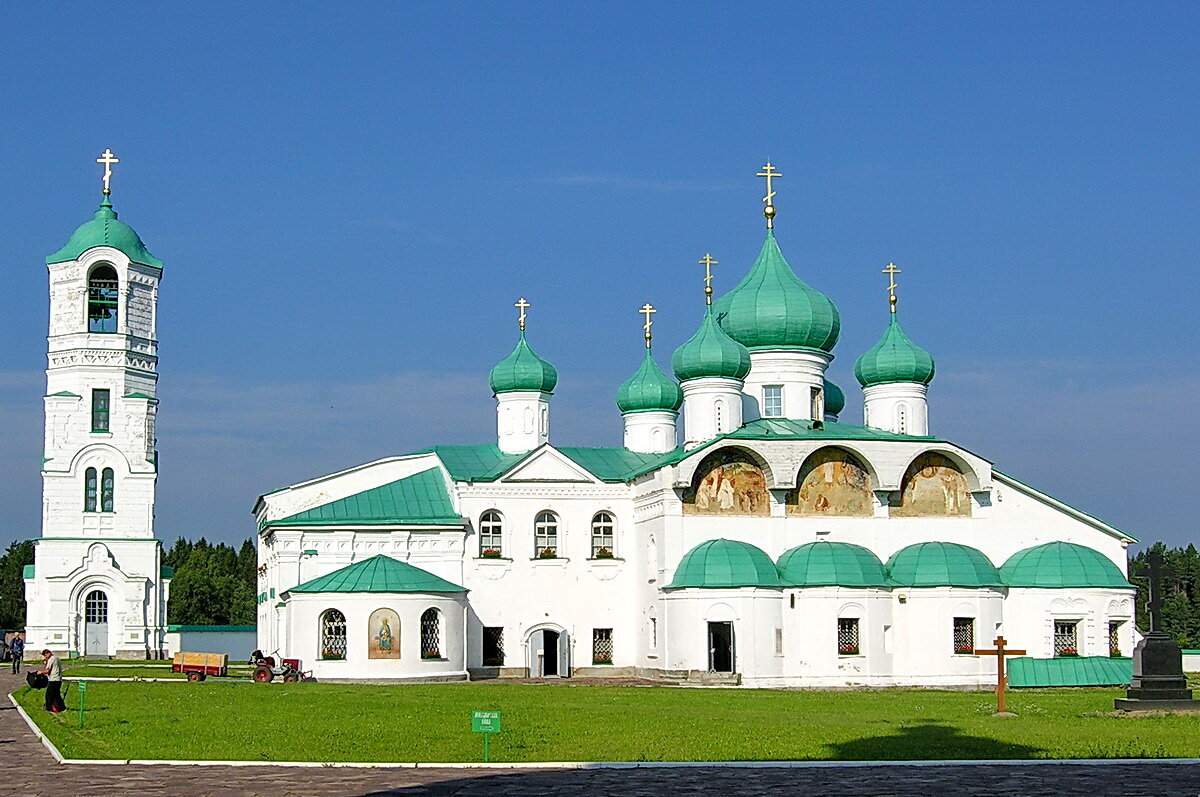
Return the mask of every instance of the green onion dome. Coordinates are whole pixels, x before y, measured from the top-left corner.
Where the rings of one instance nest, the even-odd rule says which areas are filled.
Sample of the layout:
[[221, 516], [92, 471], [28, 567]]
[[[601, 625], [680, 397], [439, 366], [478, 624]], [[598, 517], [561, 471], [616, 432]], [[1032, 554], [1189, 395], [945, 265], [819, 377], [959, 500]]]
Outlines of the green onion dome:
[[764, 551], [749, 543], [724, 539], [705, 541], [690, 550], [681, 560], [675, 572], [674, 578], [667, 588], [716, 588], [759, 587], [778, 588], [784, 586], [771, 559]]
[[554, 366], [536, 355], [526, 340], [524, 331], [522, 331], [517, 345], [510, 354], [494, 366], [490, 373], [490, 384], [494, 394], [509, 392], [530, 391], [552, 392], [557, 382], [557, 372]]
[[825, 413], [837, 416], [845, 407], [845, 395], [841, 388], [836, 384], [828, 379], [824, 379], [824, 395]]
[[61, 263], [78, 259], [84, 252], [99, 246], [113, 247], [125, 254], [132, 262], [159, 268], [163, 268], [163, 263], [149, 252], [136, 232], [127, 224], [118, 220], [118, 215], [107, 196], [105, 196], [93, 218], [77, 228], [68, 241], [60, 250], [46, 258], [47, 264]]
[[861, 546], [844, 542], [816, 541], [793, 548], [783, 554], [777, 562], [777, 567], [781, 577], [787, 585], [801, 587], [830, 586], [853, 587], [882, 587], [889, 586], [888, 576], [881, 561], [869, 550]]
[[1120, 570], [1110, 559], [1092, 548], [1068, 542], [1056, 541], [1022, 550], [1012, 555], [1000, 569], [1000, 575], [1006, 585], [1014, 587], [1069, 588], [1085, 588], [1092, 587], [1128, 589], [1132, 587]]
[[689, 340], [674, 351], [672, 358], [672, 368], [677, 378], [681, 381], [705, 377], [721, 377], [744, 379], [751, 367], [749, 352], [746, 347], [736, 341], [722, 330], [712, 311], [712, 306], [708, 306], [700, 328]]
[[718, 318], [723, 329], [737, 341], [752, 349], [804, 348], [831, 351], [839, 338], [840, 318], [836, 307], [829, 298], [809, 286], [796, 275], [782, 255], [772, 231], [768, 231], [767, 238], [752, 268], [742, 281], [714, 303]]
[[900, 585], [914, 587], [956, 586], [961, 587], [991, 587], [1002, 586], [1000, 574], [988, 558], [980, 551], [970, 546], [946, 542], [925, 542], [908, 546], [894, 553], [889, 559], [886, 566], [892, 580]]
[[620, 385], [616, 397], [616, 402], [622, 413], [653, 411], [677, 411], [683, 402], [683, 395], [678, 383], [664, 372], [647, 349], [644, 360], [634, 375]]
[[894, 312], [890, 318], [889, 326], [880, 340], [857, 359], [855, 367], [855, 376], [863, 387], [878, 384], [904, 382], [928, 384], [935, 374], [935, 364], [930, 354], [911, 340], [903, 331]]

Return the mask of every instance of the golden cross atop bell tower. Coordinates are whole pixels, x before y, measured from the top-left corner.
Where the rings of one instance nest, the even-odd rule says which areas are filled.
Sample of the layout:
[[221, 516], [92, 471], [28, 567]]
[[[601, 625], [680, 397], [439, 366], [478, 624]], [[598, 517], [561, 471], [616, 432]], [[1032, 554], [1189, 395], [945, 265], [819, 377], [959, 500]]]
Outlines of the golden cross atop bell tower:
[[110, 183], [112, 175], [112, 165], [120, 162], [111, 151], [108, 147], [95, 162], [105, 165], [104, 173], [102, 178], [103, 186], [103, 196], [110, 196]]
[[706, 253], [698, 262], [705, 266], [706, 271], [705, 276], [705, 286], [706, 304], [711, 306], [712, 302], [713, 291], [711, 283], [713, 279], [712, 266], [718, 264], [719, 261], [712, 257], [711, 254]]
[[889, 284], [888, 288], [889, 294], [889, 305], [891, 314], [895, 314], [897, 302], [896, 289], [898, 286], [895, 280], [895, 275], [903, 272], [897, 268], [893, 261], [888, 263], [887, 267], [881, 272], [889, 276]]
[[651, 316], [658, 311], [649, 303], [647, 303], [638, 311], [645, 316], [645, 322], [643, 326], [644, 332], [645, 344], [647, 349], [651, 349], [652, 333], [652, 328], [653, 322]]
[[776, 213], [776, 209], [773, 203], [773, 198], [777, 193], [773, 188], [773, 178], [783, 177], [768, 160], [761, 171], [755, 176], [764, 177], [766, 181], [766, 194], [762, 200], [765, 204], [764, 209], [764, 215], [767, 221], [766, 225], [768, 229], [773, 229], [773, 219]]
[[513, 306], [519, 309], [519, 318], [518, 316], [519, 329], [522, 333], [525, 331], [526, 321], [526, 309], [532, 306], [524, 297], [521, 297]]

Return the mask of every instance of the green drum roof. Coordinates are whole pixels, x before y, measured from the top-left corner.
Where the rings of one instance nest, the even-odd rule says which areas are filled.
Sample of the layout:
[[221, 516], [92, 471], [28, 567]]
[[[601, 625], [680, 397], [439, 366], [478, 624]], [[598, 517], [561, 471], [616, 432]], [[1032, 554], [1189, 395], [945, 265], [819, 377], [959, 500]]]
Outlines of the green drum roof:
[[881, 561], [869, 550], [861, 546], [843, 542], [816, 541], [793, 548], [782, 555], [777, 564], [778, 571], [785, 584], [799, 587], [822, 586], [862, 587], [883, 587], [889, 585], [888, 576]]
[[888, 383], [905, 382], [928, 384], [934, 376], [935, 364], [930, 354], [911, 340], [900, 327], [895, 313], [892, 313], [886, 332], [879, 341], [858, 358], [855, 365], [855, 375], [862, 386]]
[[384, 555], [379, 554], [291, 588], [285, 593], [459, 593], [467, 590], [427, 571]]
[[1132, 658], [1096, 656], [1092, 657], [1064, 657], [1049, 659], [1040, 659], [1021, 657], [1007, 659], [1007, 671], [1008, 685], [1015, 688], [1034, 687], [1100, 686], [1120, 686], [1129, 684], [1132, 677]]
[[923, 542], [906, 547], [893, 554], [886, 565], [890, 578], [899, 585], [914, 587], [954, 586], [961, 587], [988, 587], [1003, 586], [998, 570], [982, 552], [970, 546], [947, 542]]
[[764, 551], [748, 543], [718, 538], [701, 543], [684, 555], [676, 569], [673, 581], [668, 585], [667, 589], [686, 588], [722, 588], [755, 587], [780, 588], [784, 585], [773, 562]]
[[683, 395], [678, 383], [664, 372], [652, 356], [651, 350], [647, 348], [644, 359], [635, 374], [620, 385], [617, 392], [616, 402], [622, 413], [657, 411], [677, 411], [683, 402]]
[[1112, 561], [1096, 550], [1085, 546], [1063, 541], [1056, 541], [1022, 550], [1012, 555], [1000, 569], [1001, 578], [1009, 587], [1082, 588], [1091, 587], [1131, 589], [1131, 585]]
[[110, 246], [122, 252], [133, 262], [159, 268], [163, 268], [163, 263], [149, 252], [136, 232], [127, 224], [118, 220], [118, 215], [105, 195], [93, 218], [77, 228], [68, 241], [60, 250], [46, 258], [47, 265], [75, 260], [86, 251], [99, 246]]
[[826, 414], [837, 416], [845, 407], [845, 394], [837, 384], [826, 378], [824, 381], [825, 405], [825, 410]]
[[552, 392], [556, 385], [558, 376], [555, 368], [552, 364], [538, 356], [527, 343], [524, 331], [522, 329], [517, 345], [511, 353], [493, 367], [490, 373], [490, 384], [494, 394], [509, 392], [530, 391]]
[[732, 338], [721, 329], [710, 305], [697, 332], [674, 352], [672, 358], [672, 368], [679, 381], [709, 377], [720, 377], [744, 379], [752, 366], [747, 348]]

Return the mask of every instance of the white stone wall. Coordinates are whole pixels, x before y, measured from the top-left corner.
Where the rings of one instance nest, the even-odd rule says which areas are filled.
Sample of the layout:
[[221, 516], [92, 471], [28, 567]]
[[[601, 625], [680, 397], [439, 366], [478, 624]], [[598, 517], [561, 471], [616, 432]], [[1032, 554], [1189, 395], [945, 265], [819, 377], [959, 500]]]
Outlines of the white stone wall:
[[[783, 411], [780, 417], [798, 420], [822, 419], [824, 414], [824, 374], [833, 356], [817, 350], [752, 350], [750, 355], [752, 367], [745, 380], [744, 393], [745, 421], [752, 421], [762, 417], [763, 387], [770, 385], [782, 386]], [[817, 392], [818, 412], [813, 414], [813, 390]]]
[[929, 435], [927, 388], [925, 384], [904, 382], [873, 385], [864, 388], [864, 425], [893, 432], [898, 434]]
[[517, 391], [496, 394], [498, 442], [500, 449], [506, 453], [520, 453], [533, 450], [547, 442], [549, 433], [549, 393], [538, 391]]
[[677, 445], [677, 433], [676, 424], [678, 413], [673, 411], [642, 411], [623, 413], [624, 431], [624, 447], [632, 451], [643, 453], [665, 453], [673, 450]]
[[735, 430], [743, 425], [743, 397], [741, 380], [717, 377], [706, 377], [687, 380], [681, 385], [684, 396], [683, 406], [685, 447], [689, 448]]

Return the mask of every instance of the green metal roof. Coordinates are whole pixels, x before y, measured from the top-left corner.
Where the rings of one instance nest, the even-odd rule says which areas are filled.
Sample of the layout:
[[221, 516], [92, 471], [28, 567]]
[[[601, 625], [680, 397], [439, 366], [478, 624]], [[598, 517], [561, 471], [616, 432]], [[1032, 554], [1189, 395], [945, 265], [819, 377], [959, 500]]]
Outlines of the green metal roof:
[[644, 359], [635, 373], [618, 387], [616, 402], [621, 413], [630, 413], [650, 411], [677, 411], [683, 402], [683, 393], [678, 383], [664, 372], [652, 356], [651, 350], [647, 348]]
[[749, 348], [808, 348], [830, 351], [839, 339], [840, 321], [836, 306], [828, 297], [804, 283], [793, 271], [781, 253], [772, 231], [768, 230], [767, 237], [755, 262], [745, 277], [733, 289], [716, 301], [714, 307], [721, 326], [731, 337]]
[[707, 306], [703, 320], [697, 332], [673, 353], [672, 366], [675, 376], [681, 381], [709, 377], [721, 377], [743, 379], [750, 372], [751, 362], [747, 348], [726, 334], [717, 323], [712, 306]]
[[935, 373], [935, 364], [930, 354], [911, 340], [900, 327], [896, 314], [892, 312], [887, 330], [879, 341], [859, 357], [855, 365], [855, 375], [861, 385], [868, 386], [877, 384], [903, 382], [929, 384]]
[[1112, 561], [1094, 549], [1069, 542], [1056, 541], [1022, 550], [1012, 555], [1000, 569], [1001, 578], [1010, 587], [1074, 588], [1100, 587], [1133, 589], [1131, 585]]
[[35, 564], [23, 565], [23, 579], [31, 579], [35, 577]]
[[801, 587], [830, 586], [857, 587], [881, 587], [889, 585], [889, 579], [882, 563], [872, 552], [861, 546], [844, 542], [814, 541], [791, 549], [783, 554], [777, 562], [778, 572], [786, 585]]
[[164, 565], [163, 564], [160, 568], [160, 578], [166, 580], [170, 580], [174, 578], [175, 568]]
[[507, 392], [530, 391], [552, 392], [557, 382], [558, 375], [554, 366], [537, 355], [527, 343], [524, 330], [521, 330], [517, 345], [512, 352], [493, 367], [490, 373], [490, 385], [494, 394]]
[[677, 460], [682, 448], [663, 454], [653, 454], [634, 452], [624, 448], [612, 447], [556, 447], [557, 450], [604, 482], [622, 482], [631, 480], [637, 476]]
[[47, 264], [51, 264], [75, 260], [86, 251], [99, 246], [111, 246], [122, 252], [133, 262], [159, 268], [163, 267], [163, 262], [151, 255], [138, 235], [130, 226], [118, 220], [118, 215], [105, 195], [93, 218], [77, 228], [63, 248], [46, 258]]
[[258, 626], [252, 625], [167, 625], [167, 632], [206, 633], [255, 632]]
[[1010, 658], [1006, 660], [1008, 683], [1010, 687], [1120, 686], [1129, 684], [1132, 677], [1132, 659], [1125, 657], [1062, 657], [1050, 659], [1039, 659], [1027, 657]]
[[433, 467], [420, 473], [279, 519], [267, 521], [263, 527], [282, 525], [432, 525], [461, 524], [463, 520], [454, 509], [439, 468]]
[[784, 585], [773, 562], [764, 551], [748, 543], [723, 539], [702, 542], [684, 555], [676, 569], [674, 577], [667, 589], [688, 588], [722, 588], [755, 587], [779, 588]]
[[914, 587], [954, 586], [961, 587], [984, 587], [1003, 586], [999, 573], [987, 557], [980, 551], [972, 547], [956, 543], [931, 541], [911, 545], [896, 552], [889, 559], [886, 566], [890, 577], [899, 585]]
[[461, 482], [492, 481], [522, 461], [529, 453], [510, 454], [502, 452], [495, 443], [481, 445], [450, 445], [436, 446], [415, 452], [419, 454], [432, 453], [436, 454], [450, 475], [452, 480]]
[[50, 394], [46, 397], [67, 397], [80, 398], [80, 395], [69, 391], [65, 390]]
[[845, 394], [837, 384], [826, 378], [824, 381], [824, 396], [825, 412], [828, 414], [837, 416], [845, 407]]
[[458, 593], [467, 590], [427, 571], [384, 555], [379, 554], [291, 588], [284, 593]]
[[144, 399], [152, 400], [154, 398], [147, 394], [139, 392], [133, 392], [124, 395], [123, 398]]

